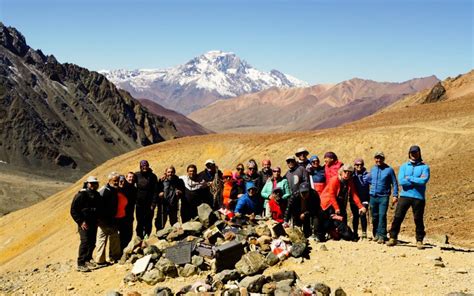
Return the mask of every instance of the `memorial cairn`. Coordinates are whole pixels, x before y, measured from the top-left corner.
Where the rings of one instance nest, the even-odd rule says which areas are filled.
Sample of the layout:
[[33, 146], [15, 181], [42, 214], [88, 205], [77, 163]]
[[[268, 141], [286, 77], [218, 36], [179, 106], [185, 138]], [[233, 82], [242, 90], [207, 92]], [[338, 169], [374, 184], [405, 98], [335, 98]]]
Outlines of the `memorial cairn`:
[[[174, 292], [179, 295], [189, 294], [224, 295], [244, 295], [250, 293], [273, 295], [330, 295], [330, 288], [324, 284], [306, 285], [299, 283], [298, 277], [294, 271], [282, 271], [269, 276], [263, 276], [264, 270], [290, 257], [298, 258], [309, 255], [307, 241], [301, 229], [296, 227], [284, 228], [282, 224], [266, 219], [257, 219], [250, 221], [244, 218], [234, 218], [227, 222], [222, 212], [212, 210], [208, 204], [201, 204], [198, 209], [198, 217], [188, 222], [166, 227], [143, 241], [136, 237], [125, 249], [120, 263], [132, 263], [134, 268], [124, 278], [125, 282], [143, 281], [150, 285], [155, 285], [166, 280], [166, 278], [189, 277], [198, 274], [206, 275], [205, 279]], [[156, 287], [154, 295], [175, 295], [168, 287]]]

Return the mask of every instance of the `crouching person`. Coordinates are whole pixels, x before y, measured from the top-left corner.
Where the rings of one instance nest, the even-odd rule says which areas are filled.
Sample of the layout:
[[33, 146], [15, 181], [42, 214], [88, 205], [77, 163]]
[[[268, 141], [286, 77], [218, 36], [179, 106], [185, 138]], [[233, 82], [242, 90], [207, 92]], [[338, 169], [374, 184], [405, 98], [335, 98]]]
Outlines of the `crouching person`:
[[107, 240], [109, 240], [109, 262], [115, 262], [119, 260], [121, 256], [120, 240], [118, 231], [118, 227], [116, 217], [118, 206], [118, 194], [119, 174], [113, 172], [108, 175], [108, 183], [103, 187], [99, 191], [101, 197], [100, 202], [100, 207], [98, 223], [97, 242], [97, 247], [96, 262], [100, 267], [108, 264], [106, 260], [106, 254]]
[[80, 236], [80, 242], [77, 263], [77, 270], [81, 272], [89, 272], [91, 268], [95, 267], [95, 264], [91, 262], [93, 252], [95, 247], [97, 230], [97, 210], [100, 197], [99, 193], [97, 191], [99, 184], [97, 178], [93, 176], [89, 176], [84, 184], [84, 188], [77, 193], [74, 198], [71, 205], [70, 214], [78, 226], [78, 232]]
[[319, 197], [315, 190], [311, 189], [309, 183], [305, 182], [300, 184], [298, 192], [290, 197], [285, 213], [284, 224], [287, 227], [291, 218], [293, 226], [299, 226], [303, 228], [303, 231], [306, 237], [312, 236], [317, 240], [319, 240], [318, 234], [319, 224], [319, 216], [321, 211]]
[[235, 216], [240, 217], [246, 217], [250, 220], [254, 220], [256, 215], [259, 215], [263, 210], [263, 200], [258, 192], [257, 186], [252, 182], [247, 182], [247, 193], [243, 195], [238, 199], [237, 204], [235, 208]]
[[282, 189], [280, 187], [276, 187], [273, 191], [268, 202], [269, 207], [269, 211], [271, 219], [279, 223], [283, 223], [287, 205], [287, 199], [283, 198], [284, 194]]

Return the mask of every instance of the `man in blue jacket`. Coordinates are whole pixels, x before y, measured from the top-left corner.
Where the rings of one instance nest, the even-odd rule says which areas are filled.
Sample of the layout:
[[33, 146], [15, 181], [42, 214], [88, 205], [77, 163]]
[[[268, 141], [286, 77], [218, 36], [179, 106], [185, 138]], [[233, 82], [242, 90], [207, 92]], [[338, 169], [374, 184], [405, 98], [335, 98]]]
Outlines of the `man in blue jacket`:
[[389, 246], [393, 246], [397, 244], [397, 238], [400, 231], [400, 227], [409, 208], [412, 207], [415, 225], [416, 225], [416, 245], [418, 249], [423, 249], [423, 240], [425, 235], [423, 218], [425, 205], [425, 198], [426, 184], [429, 180], [430, 176], [430, 169], [428, 165], [424, 163], [421, 157], [421, 151], [420, 147], [415, 145], [410, 147], [409, 152], [409, 161], [405, 163], [400, 167], [398, 179], [402, 189], [397, 205], [390, 232], [390, 239], [387, 245]]
[[250, 182], [246, 185], [248, 186], [247, 193], [243, 195], [238, 199], [237, 204], [235, 208], [235, 216], [246, 216], [252, 220], [254, 219], [256, 215], [260, 215], [263, 210], [263, 200], [258, 192], [258, 187], [252, 182]]
[[377, 152], [374, 156], [375, 164], [371, 169], [370, 173], [371, 177], [370, 196], [370, 205], [372, 217], [373, 231], [374, 239], [377, 243], [382, 244], [387, 240], [387, 212], [389, 203], [389, 199], [393, 186], [393, 196], [394, 198], [398, 197], [398, 185], [396, 176], [394, 170], [390, 166], [385, 163], [385, 156], [383, 152]]

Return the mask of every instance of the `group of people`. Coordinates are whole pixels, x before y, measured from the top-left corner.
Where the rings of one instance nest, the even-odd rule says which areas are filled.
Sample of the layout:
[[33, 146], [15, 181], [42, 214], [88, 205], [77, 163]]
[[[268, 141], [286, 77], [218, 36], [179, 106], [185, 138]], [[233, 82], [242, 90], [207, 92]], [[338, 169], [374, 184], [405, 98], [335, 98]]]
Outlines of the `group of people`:
[[[136, 235], [143, 239], [151, 235], [154, 221], [156, 231], [163, 229], [168, 221], [172, 225], [178, 222], [184, 223], [198, 216], [198, 207], [204, 203], [221, 213], [224, 219], [232, 221], [245, 219], [250, 222], [260, 217], [266, 217], [286, 226], [300, 226], [306, 236], [318, 241], [329, 239], [359, 240], [367, 238], [368, 212], [372, 219], [372, 239], [381, 244], [387, 242], [388, 247], [397, 244], [397, 237], [406, 213], [412, 206], [416, 228], [417, 248], [422, 249], [425, 234], [423, 220], [426, 184], [430, 176], [429, 166], [422, 161], [420, 146], [411, 146], [408, 153], [408, 161], [399, 168], [398, 180], [392, 167], [386, 164], [384, 152], [375, 153], [373, 166], [368, 171], [362, 158], [356, 158], [352, 164], [343, 164], [334, 152], [324, 153], [324, 165], [316, 154], [308, 158], [310, 154], [304, 147], [286, 158], [287, 170], [284, 175], [280, 166], [272, 167], [271, 159], [263, 159], [261, 171], [253, 158], [246, 165], [239, 163], [234, 170], [220, 170], [212, 158], [205, 161], [205, 169], [199, 172], [195, 164], [187, 165], [185, 176], [177, 177], [174, 166], [169, 166], [160, 177], [155, 174], [146, 160], [140, 161], [138, 172], [121, 175], [114, 172], [108, 175], [108, 183], [99, 190], [98, 179], [90, 175], [84, 184], [84, 188], [75, 195], [71, 207], [71, 214], [78, 226], [80, 241], [78, 264], [78, 271], [87, 271], [120, 259], [123, 250], [132, 239], [134, 218], [136, 218]], [[387, 212], [390, 204], [397, 205], [390, 231], [390, 240], [387, 236]], [[348, 225], [348, 207], [352, 214], [352, 229]], [[109, 262], [105, 260], [107, 240], [109, 244]], [[97, 242], [96, 259], [91, 258]], [[360, 221], [361, 236], [357, 235]]]

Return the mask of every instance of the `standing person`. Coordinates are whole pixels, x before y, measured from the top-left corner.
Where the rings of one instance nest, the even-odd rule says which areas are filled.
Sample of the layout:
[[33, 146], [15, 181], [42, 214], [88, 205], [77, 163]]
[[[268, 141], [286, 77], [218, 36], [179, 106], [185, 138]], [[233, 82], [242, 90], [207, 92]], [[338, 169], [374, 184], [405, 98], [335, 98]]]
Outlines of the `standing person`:
[[262, 170], [259, 172], [261, 176], [263, 184], [265, 184], [270, 177], [271, 179], [272, 175], [271, 160], [269, 159], [266, 159], [262, 160]]
[[397, 240], [401, 225], [409, 208], [412, 208], [416, 230], [416, 245], [418, 249], [423, 249], [423, 241], [425, 234], [423, 217], [424, 215], [426, 185], [430, 177], [430, 169], [428, 165], [423, 162], [421, 155], [421, 148], [415, 145], [410, 147], [408, 155], [410, 160], [400, 167], [398, 178], [400, 184], [402, 188], [399, 199], [394, 198], [394, 201], [397, 205], [390, 232], [390, 239], [387, 245], [389, 246], [393, 246], [397, 244]]
[[152, 229], [152, 224], [155, 206], [154, 202], [156, 197], [162, 190], [159, 188], [158, 179], [151, 169], [147, 160], [142, 160], [140, 163], [140, 171], [135, 174], [137, 187], [136, 210], [136, 220], [137, 218], [136, 232], [137, 236], [143, 239], [146, 237], [150, 236]]
[[160, 179], [159, 183], [162, 185], [158, 186], [164, 190], [158, 194], [158, 197], [155, 203], [158, 207], [157, 214], [155, 220], [155, 226], [157, 231], [163, 229], [169, 217], [169, 221], [171, 226], [178, 222], [178, 212], [179, 200], [182, 198], [185, 186], [183, 181], [176, 175], [176, 171], [174, 166], [169, 166], [165, 171], [164, 175]]
[[222, 188], [223, 184], [222, 179], [222, 172], [218, 168], [214, 160], [209, 158], [205, 163], [205, 169], [199, 173], [198, 178], [207, 182], [208, 186], [204, 188], [203, 192], [204, 196], [204, 202], [208, 203], [212, 208], [217, 210], [219, 205], [220, 200], [222, 197]]
[[97, 191], [99, 184], [97, 178], [93, 176], [89, 176], [84, 184], [84, 188], [79, 191], [74, 197], [71, 206], [70, 213], [73, 219], [76, 223], [78, 227], [78, 231], [80, 238], [80, 242], [77, 261], [77, 271], [84, 272], [89, 272], [91, 268], [96, 268], [95, 264], [91, 262], [93, 253], [95, 247], [97, 231], [97, 210], [99, 206], [100, 195]]
[[326, 184], [325, 169], [325, 167], [320, 165], [320, 161], [318, 157], [319, 156], [314, 155], [310, 157], [310, 162], [307, 166], [306, 169], [309, 175], [310, 182], [312, 186], [312, 188], [319, 194], [317, 195], [321, 195], [324, 188]]
[[309, 178], [306, 169], [301, 166], [298, 166], [296, 160], [294, 156], [288, 156], [286, 159], [287, 167], [288, 165], [288, 170], [285, 175], [286, 180], [287, 179], [292, 196], [293, 195], [297, 195], [301, 192], [299, 192], [299, 188], [300, 184], [305, 183], [309, 183]]
[[293, 194], [288, 201], [284, 217], [285, 227], [287, 227], [291, 218], [293, 226], [298, 226], [303, 228], [303, 231], [306, 237], [313, 235], [314, 238], [319, 241], [317, 234], [319, 225], [318, 220], [321, 211], [319, 195], [312, 189], [308, 183], [304, 182], [299, 187], [299, 191], [297, 194]]
[[297, 159], [297, 164], [302, 167], [305, 168], [310, 164], [310, 162], [307, 157], [309, 154], [308, 150], [306, 148], [302, 147], [301, 147], [296, 150], [295, 155]]
[[243, 178], [245, 175], [245, 168], [243, 164], [241, 163], [240, 163], [236, 166], [236, 170], [233, 176], [234, 180], [235, 180], [237, 185], [239, 189], [239, 195], [245, 193], [245, 183], [243, 179]]
[[370, 196], [370, 203], [372, 218], [374, 240], [381, 245], [387, 240], [387, 212], [389, 204], [389, 198], [393, 187], [393, 196], [394, 198], [398, 197], [398, 185], [394, 170], [390, 166], [385, 163], [385, 156], [383, 152], [377, 152], [374, 156], [375, 165], [371, 169], [370, 173], [371, 177]]
[[[107, 265], [106, 255], [107, 239], [109, 242], [109, 262], [115, 262], [119, 260], [122, 254], [120, 247], [120, 240], [118, 230], [117, 220], [116, 220], [119, 203], [118, 195], [119, 175], [115, 172], [113, 172], [108, 175], [108, 183], [99, 190], [101, 198], [98, 223], [97, 240], [97, 246], [96, 263], [99, 265]], [[119, 213], [125, 217], [124, 209], [123, 207], [123, 212]]]
[[362, 233], [361, 239], [367, 239], [367, 211], [369, 207], [370, 197], [369, 192], [371, 177], [370, 179], [370, 174], [367, 170], [364, 165], [364, 160], [360, 158], [356, 158], [354, 162], [354, 168], [355, 168], [353, 177], [355, 186], [359, 197], [362, 204], [366, 209], [366, 213], [360, 215], [358, 208], [352, 201], [350, 205], [353, 218], [352, 222], [354, 234], [356, 240], [358, 237], [358, 232], [359, 218], [360, 218]]
[[247, 165], [247, 171], [243, 178], [245, 185], [246, 190], [248, 191], [248, 188], [249, 184], [254, 185], [257, 187], [258, 194], [261, 194], [261, 191], [264, 185], [262, 177], [259, 173], [258, 170], [258, 166], [255, 160], [254, 159], [250, 159]]
[[187, 166], [187, 175], [181, 177], [185, 186], [184, 191], [184, 196], [181, 200], [181, 217], [182, 223], [187, 222], [198, 215], [197, 207], [204, 202], [202, 197], [208, 193], [207, 188], [207, 182], [198, 178], [197, 172], [197, 168], [195, 164], [191, 164]]
[[235, 208], [238, 196], [238, 187], [234, 179], [233, 180], [232, 171], [230, 170], [224, 170], [223, 175], [224, 181], [223, 188], [223, 192], [222, 196], [223, 196], [221, 208], [224, 208], [229, 210], [233, 212]]
[[291, 192], [288, 183], [287, 179], [281, 176], [281, 167], [275, 167], [272, 171], [273, 174], [271, 178], [268, 179], [263, 188], [261, 194], [264, 200], [264, 204], [265, 216], [270, 217], [271, 211], [269, 204], [270, 199], [273, 192], [275, 188], [279, 188], [282, 194], [281, 199], [286, 200], [291, 196]]
[[133, 172], [128, 172], [126, 176], [120, 176], [119, 182], [118, 197], [118, 208], [116, 218], [117, 218], [120, 241], [121, 251], [127, 246], [131, 239], [133, 235], [133, 226], [135, 207], [136, 199], [136, 195], [135, 176]]
[[340, 230], [344, 229], [344, 231], [339, 231], [342, 238], [346, 240], [353, 240], [353, 234], [347, 226], [347, 205], [348, 201], [353, 203], [358, 207], [359, 214], [363, 214], [367, 211], [360, 201], [352, 176], [354, 169], [351, 165], [344, 165], [339, 170], [338, 175], [330, 179], [322, 193], [321, 198], [321, 206], [323, 213], [322, 215], [324, 220], [329, 221], [334, 214], [340, 217], [340, 222], [338, 227]]
[[339, 161], [337, 155], [333, 152], [327, 152], [324, 154], [325, 168], [325, 174], [326, 182], [329, 182], [330, 179], [338, 175], [339, 170], [343, 165], [343, 163]]

